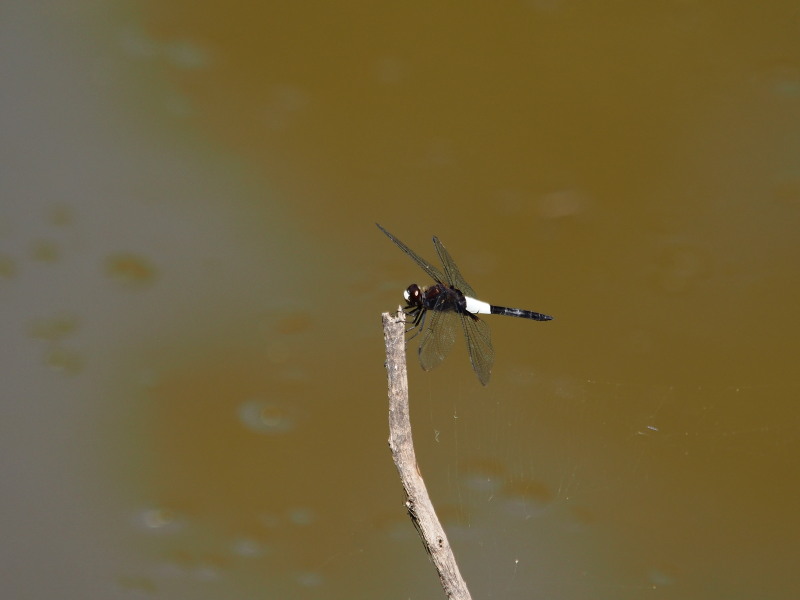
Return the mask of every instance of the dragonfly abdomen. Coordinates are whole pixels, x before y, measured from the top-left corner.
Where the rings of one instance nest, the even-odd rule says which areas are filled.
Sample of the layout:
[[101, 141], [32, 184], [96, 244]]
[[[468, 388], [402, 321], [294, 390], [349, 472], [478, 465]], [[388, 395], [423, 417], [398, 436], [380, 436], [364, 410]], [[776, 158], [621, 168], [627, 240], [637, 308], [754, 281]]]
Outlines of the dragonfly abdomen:
[[538, 321], [548, 321], [554, 319], [551, 316], [537, 312], [520, 309], [497, 306], [491, 305], [490, 310], [491, 314], [517, 317], [530, 319]]

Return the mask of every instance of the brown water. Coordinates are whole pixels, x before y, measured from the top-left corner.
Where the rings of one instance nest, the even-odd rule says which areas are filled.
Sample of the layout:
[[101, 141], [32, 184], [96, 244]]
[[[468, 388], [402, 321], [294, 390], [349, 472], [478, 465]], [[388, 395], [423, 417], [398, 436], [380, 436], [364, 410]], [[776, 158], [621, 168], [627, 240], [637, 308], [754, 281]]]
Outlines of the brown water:
[[387, 449], [385, 382], [379, 314], [402, 301], [401, 290], [424, 274], [373, 226], [378, 221], [425, 257], [434, 258], [430, 237], [438, 234], [485, 300], [554, 314], [550, 324], [491, 318], [497, 358], [491, 385], [483, 389], [471, 371], [461, 341], [443, 366], [424, 374], [411, 357], [412, 416], [422, 470], [475, 598], [796, 598], [800, 535], [798, 326], [800, 237], [800, 15], [794, 3], [583, 3], [544, 0], [496, 5], [378, 7], [365, 3], [271, 5], [188, 3], [9, 5], [2, 20], [5, 148], [0, 219], [0, 322], [3, 334], [2, 507], [3, 593], [9, 598], [438, 597], [438, 582], [403, 508], [401, 490]]

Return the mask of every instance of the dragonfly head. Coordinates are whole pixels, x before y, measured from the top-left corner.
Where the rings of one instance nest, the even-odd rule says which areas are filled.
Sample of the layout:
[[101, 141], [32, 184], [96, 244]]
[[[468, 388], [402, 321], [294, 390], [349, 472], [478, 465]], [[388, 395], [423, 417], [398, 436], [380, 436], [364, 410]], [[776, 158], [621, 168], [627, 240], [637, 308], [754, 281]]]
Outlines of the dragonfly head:
[[420, 287], [416, 284], [411, 284], [404, 292], [404, 297], [406, 301], [409, 305], [417, 305], [421, 304], [422, 296], [422, 291]]

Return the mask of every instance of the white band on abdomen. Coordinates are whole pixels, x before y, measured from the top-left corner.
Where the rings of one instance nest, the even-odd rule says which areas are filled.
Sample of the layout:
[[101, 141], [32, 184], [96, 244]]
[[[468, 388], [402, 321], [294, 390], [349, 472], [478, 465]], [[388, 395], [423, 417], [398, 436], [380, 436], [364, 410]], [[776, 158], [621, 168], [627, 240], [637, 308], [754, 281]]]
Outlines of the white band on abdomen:
[[490, 304], [470, 297], [465, 295], [466, 303], [466, 308], [468, 312], [475, 314], [491, 314], [491, 308]]

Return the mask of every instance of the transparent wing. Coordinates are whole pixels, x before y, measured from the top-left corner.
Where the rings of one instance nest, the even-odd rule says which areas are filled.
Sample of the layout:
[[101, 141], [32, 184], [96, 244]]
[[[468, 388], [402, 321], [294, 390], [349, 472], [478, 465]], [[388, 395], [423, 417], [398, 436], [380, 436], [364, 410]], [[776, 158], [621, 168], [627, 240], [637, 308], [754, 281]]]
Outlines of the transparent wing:
[[478, 298], [471, 286], [465, 281], [453, 259], [437, 237], [433, 237], [433, 242], [444, 269], [447, 279], [447, 283], [459, 290], [466, 295], [474, 298]]
[[461, 319], [463, 326], [467, 344], [469, 356], [474, 370], [480, 381], [484, 386], [488, 385], [494, 360], [494, 355], [489, 328], [485, 321], [479, 319], [475, 320], [467, 316]]
[[460, 317], [457, 313], [450, 311], [443, 311], [429, 310], [426, 315], [426, 322], [419, 348], [419, 360], [423, 370], [431, 370], [442, 362], [454, 345], [457, 328], [457, 322]]
[[402, 242], [391, 234], [376, 222], [377, 227], [402, 250], [408, 255], [433, 279], [438, 283], [444, 284], [448, 283], [445, 279], [443, 275], [439, 270], [428, 263]]

